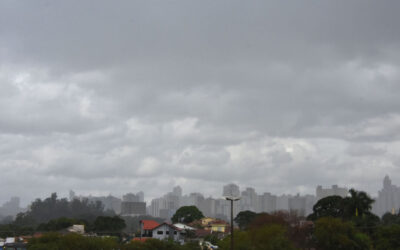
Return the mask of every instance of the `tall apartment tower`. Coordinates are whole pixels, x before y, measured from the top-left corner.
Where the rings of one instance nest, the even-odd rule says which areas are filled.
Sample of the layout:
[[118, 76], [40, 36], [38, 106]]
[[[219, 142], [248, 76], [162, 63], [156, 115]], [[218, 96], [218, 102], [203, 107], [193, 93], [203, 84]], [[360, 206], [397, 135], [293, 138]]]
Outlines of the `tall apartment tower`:
[[338, 187], [338, 185], [332, 185], [332, 187], [330, 188], [323, 188], [323, 187], [319, 185], [316, 189], [316, 196], [317, 200], [330, 196], [337, 195], [337, 196], [346, 197], [348, 193], [348, 189], [346, 188]]
[[232, 184], [225, 185], [223, 188], [223, 196], [228, 196], [239, 197], [240, 195], [240, 191], [239, 186], [235, 185], [237, 184], [230, 183]]

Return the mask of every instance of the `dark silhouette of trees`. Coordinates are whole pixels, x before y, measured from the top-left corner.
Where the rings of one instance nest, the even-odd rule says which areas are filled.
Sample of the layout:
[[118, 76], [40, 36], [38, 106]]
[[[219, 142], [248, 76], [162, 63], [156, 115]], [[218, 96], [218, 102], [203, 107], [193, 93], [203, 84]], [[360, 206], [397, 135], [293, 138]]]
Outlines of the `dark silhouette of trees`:
[[351, 222], [345, 222], [338, 218], [327, 217], [325, 218], [321, 218], [316, 221], [314, 235], [316, 243], [317, 249], [332, 250], [342, 249], [347, 250], [369, 250], [372, 246], [370, 238], [366, 235], [356, 230], [354, 226]]
[[385, 225], [397, 224], [400, 225], [400, 214], [393, 214], [388, 212], [386, 213], [382, 216], [382, 224]]
[[198, 243], [192, 242], [182, 245], [176, 242], [170, 241], [164, 241], [153, 239], [149, 239], [144, 242], [138, 241], [134, 241], [127, 244], [118, 242], [118, 238], [114, 237], [88, 237], [76, 234], [70, 234], [64, 235], [57, 233], [47, 233], [39, 238], [33, 238], [28, 241], [28, 250], [67, 250], [71, 249], [78, 250], [113, 250], [117, 249], [122, 250], [155, 250], [153, 249], [162, 250], [200, 250]]
[[234, 220], [238, 225], [241, 230], [243, 230], [247, 228], [247, 227], [257, 215], [257, 213], [247, 210], [246, 211], [242, 211], [238, 213]]
[[286, 214], [280, 213], [278, 213], [280, 212], [272, 214], [264, 213], [257, 214], [257, 215], [248, 226], [248, 227], [250, 230], [260, 228], [266, 225], [281, 225], [286, 227], [288, 226], [288, 222], [285, 219]]
[[105, 212], [104, 207], [101, 202], [90, 202], [86, 199], [81, 200], [77, 199], [70, 201], [64, 198], [59, 200], [56, 193], [52, 193], [51, 196], [43, 200], [37, 199], [33, 202], [31, 204], [28, 211], [17, 215], [14, 223], [17, 225], [31, 226], [35, 226], [42, 223], [47, 223], [48, 221], [62, 217], [77, 219], [82, 219], [91, 222], [93, 222], [98, 216], [115, 215], [110, 212]]
[[87, 237], [76, 234], [72, 234], [62, 235], [58, 233], [48, 233], [38, 238], [32, 238], [28, 243], [28, 250], [39, 250], [70, 249], [75, 249], [96, 250], [100, 249], [107, 250], [121, 249], [117, 239], [108, 237], [107, 238], [93, 237]]
[[49, 222], [40, 224], [37, 228], [37, 231], [59, 231], [63, 229], [65, 229], [75, 224], [84, 224], [86, 227], [88, 224], [86, 221], [68, 218], [64, 217], [59, 217], [61, 218], [49, 220]]
[[190, 223], [196, 220], [198, 220], [204, 217], [204, 216], [200, 210], [195, 206], [183, 206], [178, 209], [171, 219], [173, 223], [181, 222], [184, 223]]
[[[281, 213], [273, 214], [262, 213], [256, 215], [252, 222], [247, 225], [246, 230], [236, 231], [234, 232], [235, 249], [244, 249], [267, 250], [275, 250], [286, 249], [288, 250], [295, 249], [293, 242], [290, 240], [289, 223], [285, 220], [285, 216]], [[230, 236], [225, 238], [218, 244], [221, 249], [230, 249]]]
[[328, 217], [328, 216], [336, 218], [339, 217], [343, 217], [345, 213], [345, 205], [344, 200], [342, 197], [338, 196], [329, 196], [319, 200], [313, 207], [313, 213], [308, 216], [308, 219], [312, 220], [316, 220], [323, 217]]
[[375, 246], [375, 249], [380, 250], [395, 250], [400, 249], [400, 243], [399, 238], [400, 240], [400, 225], [394, 224], [392, 224], [392, 225], [380, 227], [377, 231]]
[[329, 196], [319, 200], [313, 207], [313, 213], [308, 216], [308, 219], [312, 220], [316, 220], [323, 217], [330, 217], [347, 219], [351, 219], [357, 217], [363, 217], [368, 216], [372, 219], [371, 207], [374, 200], [369, 197], [365, 192], [361, 191], [357, 191], [353, 189], [349, 189], [350, 196], [343, 198], [339, 196]]
[[121, 218], [117, 216], [112, 217], [104, 216], [100, 216], [98, 217], [97, 217], [93, 224], [95, 233], [96, 232], [100, 232], [117, 233], [122, 231], [126, 226], [125, 221]]
[[355, 216], [358, 217], [358, 216], [362, 216], [365, 214], [370, 214], [370, 211], [372, 207], [374, 200], [370, 198], [366, 192], [361, 191], [357, 191], [353, 189], [350, 189], [349, 192], [350, 193], [350, 197], [348, 197], [344, 198], [345, 210], [346, 214], [344, 215], [348, 218], [351, 218]]

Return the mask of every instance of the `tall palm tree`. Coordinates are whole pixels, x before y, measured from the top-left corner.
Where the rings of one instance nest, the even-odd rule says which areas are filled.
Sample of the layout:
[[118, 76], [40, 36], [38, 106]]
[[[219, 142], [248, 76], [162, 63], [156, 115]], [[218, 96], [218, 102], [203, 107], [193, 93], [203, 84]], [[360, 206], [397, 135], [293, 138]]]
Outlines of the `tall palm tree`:
[[372, 205], [374, 201], [375, 200], [371, 199], [367, 193], [362, 191], [357, 191], [353, 189], [350, 189], [349, 194], [350, 192], [350, 197], [346, 197], [345, 200], [347, 216], [349, 217], [358, 216], [362, 216], [362, 215], [370, 213], [371, 208], [372, 210]]

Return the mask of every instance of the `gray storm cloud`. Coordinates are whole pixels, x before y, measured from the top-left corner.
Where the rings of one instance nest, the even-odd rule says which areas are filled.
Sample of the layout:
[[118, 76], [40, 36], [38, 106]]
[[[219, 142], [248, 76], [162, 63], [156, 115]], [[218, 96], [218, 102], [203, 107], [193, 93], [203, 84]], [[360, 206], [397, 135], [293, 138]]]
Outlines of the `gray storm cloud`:
[[384, 175], [389, 173], [394, 181], [400, 181], [398, 156], [400, 127], [400, 66], [400, 34], [398, 30], [400, 1], [302, 1], [290, 3], [279, 1], [7, 1], [0, 2], [0, 179], [3, 191], [0, 200], [5, 201], [10, 194], [19, 195], [26, 200], [47, 195], [54, 190], [64, 194], [70, 189], [86, 194], [121, 194], [128, 191], [143, 190], [148, 197], [154, 197], [175, 185], [182, 185], [185, 191], [202, 191], [195, 188], [205, 186], [204, 193], [219, 196], [223, 184], [232, 181], [244, 186], [254, 186], [259, 191], [281, 193], [312, 192], [316, 185], [341, 184], [375, 193]]

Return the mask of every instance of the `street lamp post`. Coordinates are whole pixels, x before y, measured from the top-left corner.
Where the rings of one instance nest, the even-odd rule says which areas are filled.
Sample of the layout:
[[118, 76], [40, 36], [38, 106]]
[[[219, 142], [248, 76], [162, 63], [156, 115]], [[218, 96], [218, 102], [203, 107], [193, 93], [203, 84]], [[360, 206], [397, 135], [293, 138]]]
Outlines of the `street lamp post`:
[[225, 196], [225, 199], [230, 201], [231, 205], [231, 250], [234, 250], [234, 233], [233, 216], [233, 202], [236, 201], [240, 200], [240, 197], [227, 196], [226, 198]]

